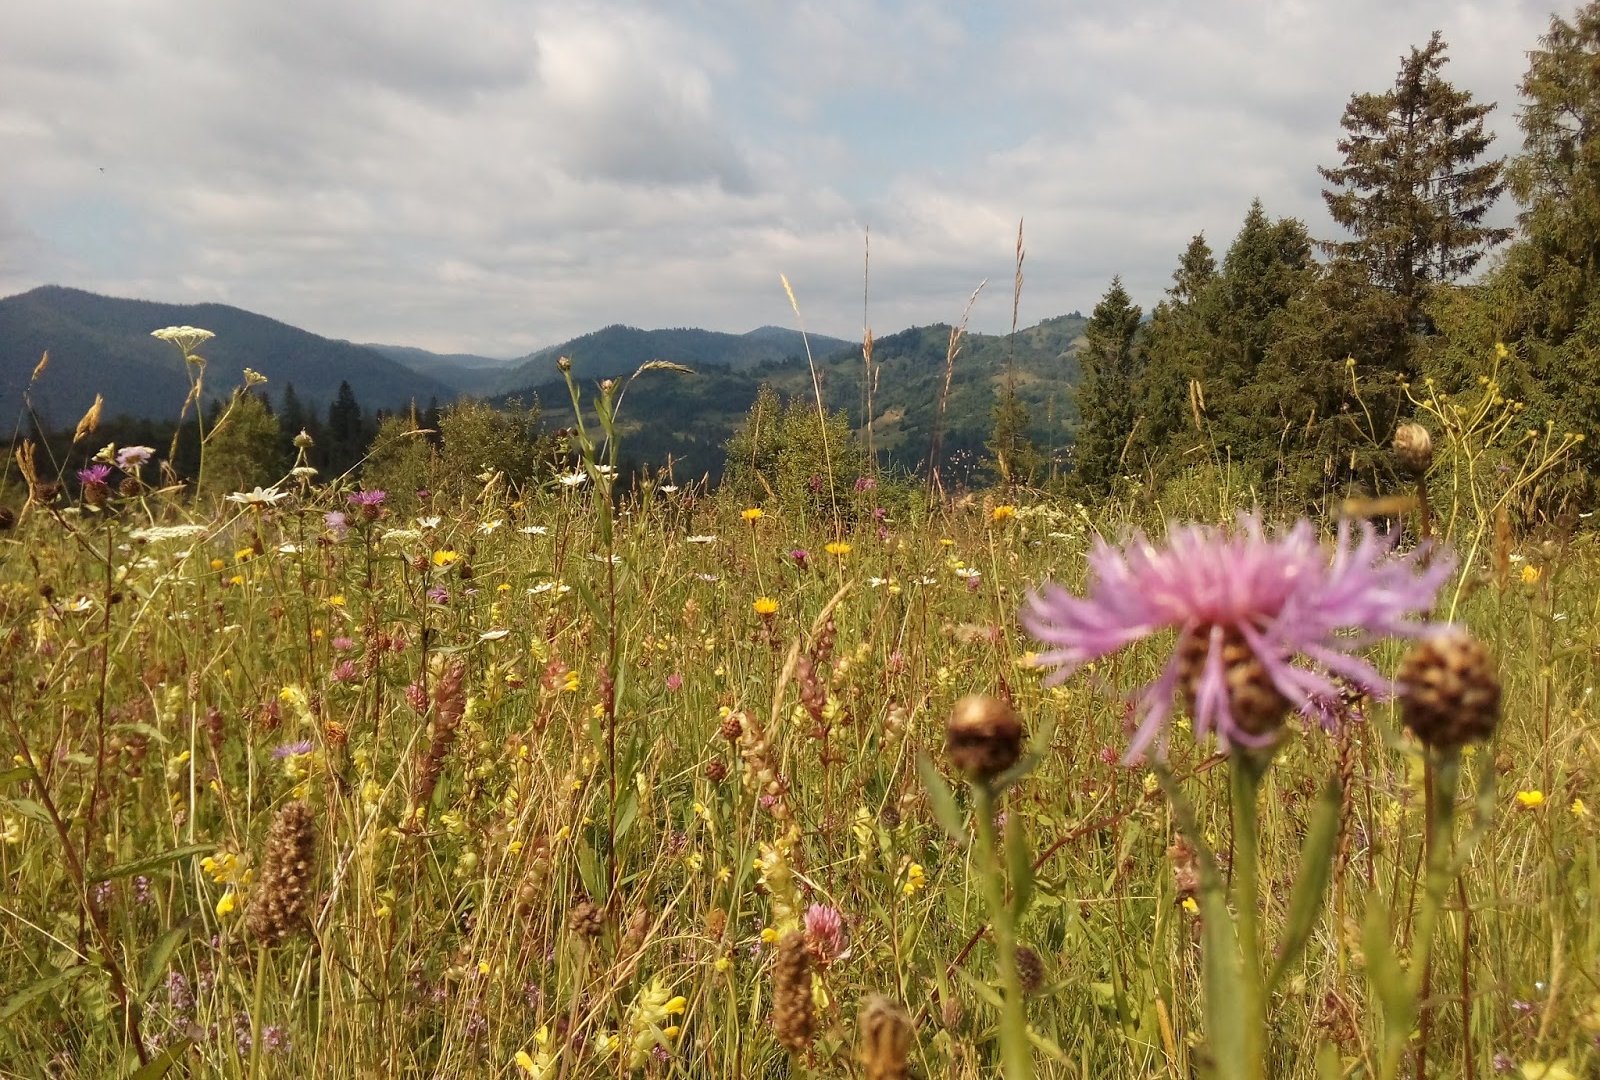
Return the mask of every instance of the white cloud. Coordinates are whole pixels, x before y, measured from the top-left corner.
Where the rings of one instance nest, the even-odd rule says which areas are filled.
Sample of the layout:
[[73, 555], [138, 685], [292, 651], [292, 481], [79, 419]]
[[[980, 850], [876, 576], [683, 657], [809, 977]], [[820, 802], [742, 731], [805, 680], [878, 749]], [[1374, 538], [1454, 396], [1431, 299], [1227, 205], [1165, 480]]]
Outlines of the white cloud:
[[1513, 151], [1515, 86], [1547, 15], [1527, 2], [1181, 3], [968, 5], [934, 0], [813, 0], [785, 5], [704, 0], [669, 5], [508, 0], [288, 0], [247, 6], [168, 0], [113, 7], [93, 0], [0, 4], [0, 291], [52, 281], [167, 300], [223, 299], [334, 336], [513, 354], [610, 322], [740, 328], [792, 319], [776, 275], [790, 275], [812, 328], [853, 335], [861, 313], [862, 228], [872, 225], [872, 321], [879, 332], [955, 317], [980, 278], [993, 282], [973, 325], [997, 330], [1006, 324], [1016, 219], [1027, 217], [1026, 319], [1091, 306], [1116, 271], [1144, 304], [1155, 301], [1190, 234], [1203, 230], [1222, 249], [1254, 196], [1328, 234], [1315, 166], [1332, 162], [1339, 114], [1350, 93], [1386, 87], [1404, 50], [1441, 28], [1452, 47], [1447, 75], [1482, 99], [1499, 100], [1497, 153]]

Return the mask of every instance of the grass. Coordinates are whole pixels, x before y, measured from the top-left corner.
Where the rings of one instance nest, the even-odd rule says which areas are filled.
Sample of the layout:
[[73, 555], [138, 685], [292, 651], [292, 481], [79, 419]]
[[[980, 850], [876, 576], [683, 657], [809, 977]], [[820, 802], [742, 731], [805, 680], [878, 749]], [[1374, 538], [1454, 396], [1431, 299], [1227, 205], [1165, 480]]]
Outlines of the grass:
[[[0, 1070], [6, 1075], [121, 1076], [140, 1067], [222, 1076], [855, 1076], [856, 1010], [874, 993], [902, 1004], [915, 1022], [912, 1068], [924, 1077], [997, 1075], [1000, 981], [981, 874], [936, 819], [917, 757], [942, 765], [943, 722], [956, 698], [975, 691], [1011, 697], [1036, 740], [1042, 763], [1001, 805], [1037, 866], [1035, 896], [1016, 931], [1044, 968], [1025, 1004], [1038, 1076], [1192, 1077], [1203, 1064], [1198, 920], [1173, 885], [1174, 820], [1152, 772], [1117, 764], [1127, 740], [1122, 692], [1153, 675], [1157, 650], [1133, 650], [1057, 687], [1045, 687], [1013, 614], [1025, 590], [1048, 576], [1076, 584], [1091, 537], [1127, 526], [1121, 510], [1042, 502], [997, 515], [984, 505], [876, 521], [873, 491], [858, 493], [843, 535], [770, 506], [753, 522], [727, 502], [679, 494], [624, 506], [608, 539], [585, 487], [515, 495], [494, 479], [472, 500], [427, 508], [428, 520], [365, 519], [338, 494], [307, 492], [270, 507], [229, 506], [177, 536], [148, 530], [183, 513], [147, 498], [116, 499], [106, 513], [31, 512], [0, 540], [0, 711], [10, 745], [0, 773]], [[1442, 916], [1425, 1010], [1428, 1075], [1595, 1076], [1600, 1028], [1600, 729], [1592, 690], [1600, 651], [1600, 548], [1584, 534], [1572, 541], [1476, 544], [1446, 615], [1469, 624], [1501, 657], [1506, 716], [1493, 744], [1466, 756], [1466, 791], [1492, 763], [1499, 774], [1496, 814]], [[1264, 783], [1260, 884], [1265, 941], [1282, 928], [1302, 832], [1329, 776], [1348, 778], [1329, 904], [1305, 958], [1269, 1002], [1274, 1077], [1370, 1074], [1379, 1051], [1360, 931], [1370, 904], [1394, 910], [1401, 957], [1418, 897], [1424, 813], [1421, 760], [1387, 704], [1363, 703], [1366, 721], [1292, 737]], [[810, 1050], [791, 1058], [770, 1028], [776, 941], [814, 903], [842, 913], [844, 951], [818, 970]], [[273, 948], [247, 930], [273, 816], [292, 800], [311, 807], [316, 855], [304, 927]], [[1231, 851], [1227, 769], [1178, 736], [1170, 765], [1215, 849]], [[323, 522], [331, 508], [351, 515], [342, 537]]]

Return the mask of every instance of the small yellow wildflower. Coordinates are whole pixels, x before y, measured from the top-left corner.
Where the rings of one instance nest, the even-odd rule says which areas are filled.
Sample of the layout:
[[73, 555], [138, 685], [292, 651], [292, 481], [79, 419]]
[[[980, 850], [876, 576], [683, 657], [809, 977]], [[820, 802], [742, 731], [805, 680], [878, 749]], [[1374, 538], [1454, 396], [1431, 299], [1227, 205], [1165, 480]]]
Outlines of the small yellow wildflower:
[[1575, 798], [1572, 802], [1570, 808], [1570, 812], [1575, 816], [1581, 818], [1588, 818], [1590, 811], [1582, 798]]
[[1199, 910], [1198, 905], [1194, 897], [1186, 897], [1182, 902], [1182, 906], [1184, 911], [1191, 915], [1197, 915]]
[[235, 586], [242, 586], [246, 579], [241, 575], [234, 575], [228, 579], [228, 584]]
[[209, 563], [210, 568], [214, 571], [220, 571], [226, 566], [225, 562], [220, 558], [212, 558]]
[[247, 561], [254, 557], [255, 553], [253, 547], [244, 547], [235, 552], [234, 557], [236, 562], [242, 563]]
[[753, 507], [744, 509], [741, 513], [741, 517], [744, 521], [752, 523], [760, 519], [764, 516], [763, 509]]
[[946, 538], [941, 538], [938, 543], [944, 547], [953, 547], [955, 543], [954, 539]]
[[926, 886], [925, 870], [920, 863], [912, 862], [906, 869], [906, 880], [902, 887], [902, 894], [909, 898]]
[[762, 595], [753, 602], [753, 609], [759, 615], [765, 617], [772, 616], [778, 611], [779, 605], [777, 600]]
[[715, 970], [719, 973], [724, 973], [732, 967], [732, 962], [725, 954], [718, 957], [714, 963]]
[[460, 559], [460, 554], [454, 550], [448, 549], [441, 549], [434, 552], [432, 556], [432, 562], [437, 567], [444, 567], [452, 564]]
[[1518, 791], [1515, 797], [1518, 803], [1525, 809], [1537, 809], [1545, 802], [1545, 796], [1542, 791], [1535, 789]]
[[828, 554], [836, 556], [842, 556], [848, 554], [852, 548], [849, 543], [840, 541], [834, 541], [825, 545], [825, 550]]
[[486, 976], [491, 973], [491, 966], [488, 961], [480, 961], [477, 966], [478, 971], [480, 975]]
[[1521, 579], [1524, 584], [1531, 585], [1536, 584], [1539, 580], [1541, 576], [1541, 569], [1535, 565], [1529, 564], [1524, 564], [1521, 570], [1520, 575]]
[[991, 512], [991, 520], [995, 523], [999, 523], [1016, 517], [1016, 506], [1009, 504], [995, 506]]
[[0, 818], [0, 841], [10, 845], [15, 845], [21, 842], [21, 829], [19, 820], [9, 817]]
[[346, 605], [346, 597], [341, 593], [333, 596], [329, 598], [328, 602], [332, 607], [341, 608]]
[[218, 917], [226, 917], [236, 909], [236, 893], [230, 889], [219, 899], [215, 907], [215, 912]]
[[770, 926], [764, 928], [761, 932], [760, 936], [762, 943], [771, 944], [777, 941], [779, 936], [776, 929]]

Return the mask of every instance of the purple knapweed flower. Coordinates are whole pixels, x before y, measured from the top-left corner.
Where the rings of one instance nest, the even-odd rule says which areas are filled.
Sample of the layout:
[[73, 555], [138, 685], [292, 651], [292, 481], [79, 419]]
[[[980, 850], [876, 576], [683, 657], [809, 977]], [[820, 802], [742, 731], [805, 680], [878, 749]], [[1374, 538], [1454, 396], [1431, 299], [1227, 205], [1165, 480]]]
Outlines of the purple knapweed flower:
[[111, 466], [103, 463], [96, 463], [77, 470], [77, 477], [81, 484], [88, 485], [92, 484], [105, 485], [112, 472]]
[[373, 489], [353, 492], [348, 495], [348, 503], [353, 506], [365, 508], [381, 506], [386, 499], [386, 491]]
[[337, 538], [342, 539], [349, 529], [349, 522], [346, 514], [341, 511], [329, 511], [324, 516], [324, 525], [330, 532], [334, 533]]
[[854, 490], [858, 492], [862, 492], [874, 490], [877, 486], [876, 480], [873, 476], [863, 475], [857, 477], [854, 483]]
[[116, 465], [125, 470], [148, 463], [155, 453], [154, 448], [146, 446], [132, 446], [119, 449], [115, 456]]
[[311, 753], [315, 746], [312, 740], [307, 739], [278, 746], [272, 749], [271, 756], [275, 759], [281, 760], [293, 756], [303, 755]]
[[1440, 587], [1453, 571], [1453, 560], [1419, 550], [1395, 556], [1393, 536], [1382, 538], [1370, 524], [1363, 524], [1358, 539], [1350, 524], [1342, 521], [1331, 549], [1323, 546], [1309, 520], [1268, 537], [1258, 517], [1242, 514], [1234, 530], [1203, 526], [1173, 526], [1162, 548], [1137, 533], [1122, 549], [1098, 539], [1088, 559], [1091, 577], [1086, 596], [1078, 597], [1049, 582], [1027, 599], [1020, 616], [1026, 629], [1049, 647], [1037, 662], [1058, 668], [1050, 680], [1057, 683], [1082, 666], [1169, 627], [1179, 632], [1178, 643], [1159, 676], [1137, 694], [1134, 717], [1138, 724], [1126, 757], [1134, 759], [1163, 738], [1175, 690], [1184, 689], [1198, 738], [1214, 732], [1224, 749], [1270, 745], [1277, 731], [1263, 730], [1239, 709], [1238, 677], [1244, 665], [1253, 662], [1253, 703], [1281, 697], [1280, 705], [1320, 714], [1317, 704], [1341, 696], [1332, 675], [1376, 697], [1388, 694], [1391, 684], [1353, 651], [1385, 636], [1416, 636], [1429, 628], [1412, 617], [1429, 611]]
[[810, 556], [808, 552], [804, 549], [795, 548], [788, 553], [798, 569], [803, 571], [808, 568]]
[[345, 660], [338, 663], [333, 669], [329, 677], [332, 683], [344, 683], [356, 680], [359, 674], [358, 670], [353, 661]]
[[436, 585], [427, 590], [426, 594], [429, 600], [435, 603], [443, 605], [448, 604], [450, 597], [449, 590], [442, 585]]

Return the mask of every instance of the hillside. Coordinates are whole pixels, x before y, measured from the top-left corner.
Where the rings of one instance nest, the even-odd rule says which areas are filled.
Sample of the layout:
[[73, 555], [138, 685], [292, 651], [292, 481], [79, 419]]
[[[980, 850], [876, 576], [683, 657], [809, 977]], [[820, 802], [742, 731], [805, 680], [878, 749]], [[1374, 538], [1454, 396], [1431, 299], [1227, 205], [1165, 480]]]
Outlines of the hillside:
[[47, 349], [51, 363], [29, 394], [34, 410], [47, 427], [71, 426], [89, 406], [97, 392], [105, 396], [105, 414], [175, 419], [189, 386], [176, 348], [150, 336], [152, 330], [171, 325], [195, 325], [218, 335], [201, 350], [208, 361], [208, 389], [220, 396], [239, 383], [242, 368], [250, 366], [268, 377], [267, 389], [275, 401], [292, 382], [301, 401], [323, 403], [333, 400], [341, 381], [348, 381], [363, 407], [399, 407], [414, 398], [424, 403], [434, 396], [444, 401], [455, 396], [450, 386], [436, 378], [415, 372], [370, 348], [324, 338], [267, 317], [223, 304], [178, 305], [107, 297], [71, 288], [47, 286], [0, 300], [0, 422], [11, 428], [18, 422], [31, 373]]
[[[1074, 353], [1085, 322], [1080, 315], [1055, 317], [1018, 332], [1013, 342], [1003, 335], [968, 334], [954, 366], [941, 457], [948, 476], [961, 477], [983, 457], [994, 407], [1005, 378], [1008, 357], [1013, 357], [1019, 396], [1030, 412], [1032, 438], [1047, 451], [1070, 443], [1074, 422], [1070, 392], [1079, 375]], [[743, 419], [762, 383], [771, 383], [785, 398], [814, 394], [805, 360], [765, 361], [736, 370], [717, 366], [699, 366], [694, 376], [650, 372], [628, 389], [621, 413], [625, 455], [634, 463], [660, 467], [670, 459], [677, 479], [720, 476], [725, 442]], [[944, 377], [950, 327], [936, 325], [910, 329], [877, 340], [873, 351], [878, 380], [873, 402], [873, 444], [884, 465], [922, 468], [931, 445], [937, 403]], [[826, 406], [844, 411], [858, 431], [865, 433], [864, 366], [859, 345], [849, 344], [817, 358]], [[556, 417], [566, 396], [564, 384], [555, 377], [553, 362], [549, 378], [508, 391], [524, 398], [538, 397]], [[601, 368], [607, 376], [631, 365]]]
[[[805, 358], [805, 344], [799, 331], [768, 325], [741, 335], [691, 328], [646, 330], [620, 325], [613, 325], [535, 352], [516, 362], [501, 382], [501, 390], [510, 392], [556, 379], [556, 359], [567, 356], [573, 363], [573, 373], [588, 380], [629, 374], [648, 360], [662, 359], [700, 368], [713, 365], [741, 372], [765, 363]], [[860, 345], [825, 335], [810, 335], [810, 346], [813, 356], [827, 355]]]
[[495, 392], [504, 381], [508, 372], [522, 361], [518, 359], [493, 358], [472, 354], [441, 354], [415, 347], [368, 343], [360, 346], [373, 350], [411, 370], [438, 380], [451, 388], [456, 394], [477, 396]]

